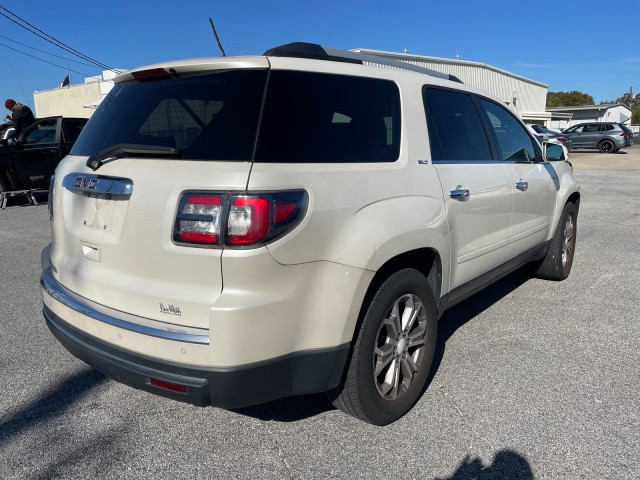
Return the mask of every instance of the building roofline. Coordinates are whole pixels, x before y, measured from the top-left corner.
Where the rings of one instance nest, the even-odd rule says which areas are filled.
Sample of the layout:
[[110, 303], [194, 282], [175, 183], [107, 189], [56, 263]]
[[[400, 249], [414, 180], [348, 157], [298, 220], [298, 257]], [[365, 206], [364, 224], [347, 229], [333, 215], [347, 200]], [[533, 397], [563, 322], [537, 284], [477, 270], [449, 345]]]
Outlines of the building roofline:
[[553, 112], [574, 111], [579, 110], [583, 111], [594, 110], [607, 110], [615, 107], [622, 106], [628, 109], [630, 108], [622, 103], [617, 103], [615, 104], [609, 104], [591, 105], [569, 106], [555, 107], [551, 107], [545, 110]]
[[548, 85], [499, 68], [484, 63], [455, 59], [451, 59], [428, 56], [383, 51], [361, 48], [351, 49], [351, 51], [392, 58], [403, 61], [429, 61], [464, 66], [472, 66], [489, 70], [518, 79], [522, 81], [546, 88], [548, 88]]

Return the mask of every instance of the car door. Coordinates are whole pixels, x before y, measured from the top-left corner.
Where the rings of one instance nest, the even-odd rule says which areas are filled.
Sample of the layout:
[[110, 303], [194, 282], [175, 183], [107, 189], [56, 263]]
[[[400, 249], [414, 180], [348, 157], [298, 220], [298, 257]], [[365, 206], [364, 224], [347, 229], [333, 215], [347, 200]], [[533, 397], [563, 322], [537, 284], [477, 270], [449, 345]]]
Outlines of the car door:
[[603, 133], [603, 124], [594, 123], [585, 125], [583, 130], [580, 135], [581, 139], [581, 146], [591, 148], [596, 148], [601, 140], [604, 138]]
[[510, 222], [513, 190], [508, 171], [503, 163], [495, 160], [490, 141], [473, 97], [466, 92], [432, 87], [427, 87], [422, 91], [426, 113], [432, 162], [438, 174], [444, 195], [451, 255], [450, 262], [450, 284], [451, 300], [464, 296], [475, 288], [476, 280], [493, 271], [507, 260], [510, 235]]
[[486, 99], [481, 99], [480, 104], [486, 120], [495, 134], [499, 159], [503, 161], [509, 175], [513, 192], [509, 257], [514, 258], [527, 253], [544, 243], [548, 236], [555, 209], [556, 193], [559, 188], [559, 179], [551, 164], [543, 160], [541, 150], [534, 139], [528, 134], [526, 129], [512, 113], [504, 107]]
[[49, 118], [38, 121], [32, 125], [19, 136], [16, 143], [12, 148], [12, 154], [14, 158], [14, 167], [21, 184], [27, 188], [48, 187], [50, 178], [54, 171], [60, 159], [60, 142], [58, 125], [62, 118]]

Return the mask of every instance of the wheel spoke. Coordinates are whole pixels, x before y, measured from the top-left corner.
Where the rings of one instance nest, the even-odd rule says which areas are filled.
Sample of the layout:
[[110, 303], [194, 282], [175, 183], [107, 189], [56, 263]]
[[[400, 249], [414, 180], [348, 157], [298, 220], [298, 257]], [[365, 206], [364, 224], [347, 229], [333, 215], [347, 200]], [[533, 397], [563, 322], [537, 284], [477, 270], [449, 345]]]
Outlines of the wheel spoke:
[[406, 356], [408, 357], [403, 358], [401, 362], [403, 377], [411, 379], [414, 373], [418, 371], [418, 366], [414, 362], [411, 356]]
[[412, 295], [410, 296], [411, 304], [411, 315], [408, 321], [404, 326], [403, 330], [407, 332], [411, 331], [415, 322], [416, 318], [422, 313], [423, 308], [422, 304], [419, 299]]
[[408, 337], [410, 341], [410, 345], [412, 348], [420, 346], [426, 344], [426, 328], [422, 325], [418, 328]]
[[389, 364], [394, 358], [393, 353], [393, 344], [386, 344], [381, 347], [376, 347], [374, 351], [375, 356], [375, 370], [374, 375], [377, 377]]
[[390, 338], [395, 338], [402, 330], [401, 326], [401, 322], [399, 310], [399, 306], [398, 302], [395, 302], [383, 323], [383, 327], [387, 327], [388, 330], [387, 335]]

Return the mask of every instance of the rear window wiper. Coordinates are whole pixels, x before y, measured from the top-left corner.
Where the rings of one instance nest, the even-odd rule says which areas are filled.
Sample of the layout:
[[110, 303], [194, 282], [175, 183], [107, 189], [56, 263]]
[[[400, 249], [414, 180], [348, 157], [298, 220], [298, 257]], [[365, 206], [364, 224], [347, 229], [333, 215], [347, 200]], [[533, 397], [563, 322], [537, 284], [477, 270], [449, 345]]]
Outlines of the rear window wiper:
[[116, 144], [101, 151], [89, 157], [86, 163], [88, 167], [95, 171], [105, 163], [113, 161], [121, 158], [132, 157], [144, 157], [142, 158], [159, 157], [182, 158], [182, 152], [173, 147], [135, 144]]

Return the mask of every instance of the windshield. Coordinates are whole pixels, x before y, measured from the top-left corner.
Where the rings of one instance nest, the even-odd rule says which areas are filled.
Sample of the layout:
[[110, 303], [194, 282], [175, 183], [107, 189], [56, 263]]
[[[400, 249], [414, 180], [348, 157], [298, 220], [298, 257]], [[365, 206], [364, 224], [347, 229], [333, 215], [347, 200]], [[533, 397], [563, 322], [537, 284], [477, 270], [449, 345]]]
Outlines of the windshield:
[[250, 161], [254, 147], [259, 115], [267, 72], [263, 70], [234, 70], [203, 75], [141, 82], [133, 81], [116, 85], [101, 104], [83, 130], [70, 154], [90, 157], [115, 145], [160, 146], [175, 148], [185, 159]]

